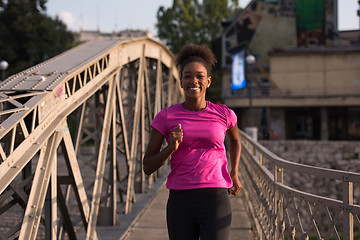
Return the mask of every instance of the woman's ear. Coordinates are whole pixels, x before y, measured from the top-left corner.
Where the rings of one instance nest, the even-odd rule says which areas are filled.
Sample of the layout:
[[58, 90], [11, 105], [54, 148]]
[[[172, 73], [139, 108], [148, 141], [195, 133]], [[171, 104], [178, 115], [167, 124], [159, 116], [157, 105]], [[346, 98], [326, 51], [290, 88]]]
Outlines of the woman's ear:
[[211, 84], [212, 80], [211, 77], [212, 76], [208, 77], [208, 83], [207, 88], [209, 88]]

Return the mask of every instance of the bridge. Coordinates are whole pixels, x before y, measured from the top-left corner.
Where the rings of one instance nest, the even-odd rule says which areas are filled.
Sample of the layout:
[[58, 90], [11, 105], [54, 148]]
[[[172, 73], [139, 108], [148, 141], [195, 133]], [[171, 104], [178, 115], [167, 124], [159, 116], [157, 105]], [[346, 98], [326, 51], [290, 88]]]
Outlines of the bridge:
[[[101, 228], [111, 229], [121, 224], [121, 219], [132, 214], [142, 196], [153, 191], [167, 174], [166, 166], [148, 177], [143, 174], [141, 161], [145, 150], [151, 122], [157, 111], [183, 100], [183, 93], [180, 87], [178, 73], [174, 63], [174, 56], [165, 45], [151, 38], [119, 39], [89, 42], [76, 47], [55, 57], [8, 78], [0, 84], [0, 239], [101, 239]], [[360, 182], [360, 174], [298, 164], [280, 158], [240, 131], [243, 147], [240, 167], [241, 181], [244, 186], [243, 195], [258, 239], [353, 239], [360, 234], [360, 211], [358, 191]], [[290, 185], [286, 180], [295, 177], [306, 179], [311, 178], [332, 182], [340, 193], [335, 197], [307, 192]]]

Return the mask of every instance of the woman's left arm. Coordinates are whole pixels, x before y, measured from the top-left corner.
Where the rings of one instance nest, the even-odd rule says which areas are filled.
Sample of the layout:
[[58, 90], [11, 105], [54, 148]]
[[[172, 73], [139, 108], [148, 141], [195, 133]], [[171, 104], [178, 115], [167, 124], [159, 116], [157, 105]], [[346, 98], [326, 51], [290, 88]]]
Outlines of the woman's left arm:
[[230, 145], [230, 149], [231, 169], [230, 176], [231, 176], [233, 183], [233, 187], [229, 190], [229, 194], [238, 195], [242, 187], [242, 186], [239, 179], [239, 173], [238, 175], [239, 170], [239, 166], [241, 151], [241, 140], [238, 128], [236, 123], [235, 126], [227, 130], [227, 135], [229, 139]]

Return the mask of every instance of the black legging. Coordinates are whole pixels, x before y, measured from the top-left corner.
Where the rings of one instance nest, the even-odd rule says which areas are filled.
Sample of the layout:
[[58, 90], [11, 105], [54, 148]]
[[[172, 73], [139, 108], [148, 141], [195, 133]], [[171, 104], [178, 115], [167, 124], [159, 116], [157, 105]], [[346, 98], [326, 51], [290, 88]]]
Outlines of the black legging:
[[204, 189], [182, 190], [170, 190], [167, 206], [167, 218], [168, 232], [170, 240], [198, 240], [199, 238], [203, 240], [225, 240], [229, 238], [232, 213], [227, 189], [223, 188], [202, 188]]

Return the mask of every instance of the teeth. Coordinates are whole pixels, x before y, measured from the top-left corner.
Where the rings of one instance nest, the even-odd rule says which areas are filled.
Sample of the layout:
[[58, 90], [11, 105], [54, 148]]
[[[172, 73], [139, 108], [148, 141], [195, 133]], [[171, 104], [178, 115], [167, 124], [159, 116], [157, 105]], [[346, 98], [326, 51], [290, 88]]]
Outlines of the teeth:
[[199, 90], [199, 88], [189, 88], [192, 90]]

